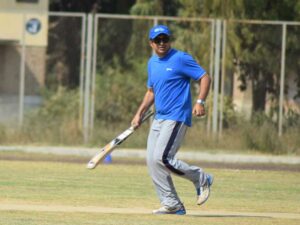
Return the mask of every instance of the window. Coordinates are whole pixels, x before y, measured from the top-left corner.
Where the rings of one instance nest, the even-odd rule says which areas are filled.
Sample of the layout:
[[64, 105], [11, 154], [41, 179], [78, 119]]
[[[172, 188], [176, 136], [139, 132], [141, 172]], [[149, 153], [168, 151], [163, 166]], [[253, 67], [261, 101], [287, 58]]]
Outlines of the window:
[[16, 0], [16, 2], [21, 3], [37, 3], [40, 1], [38, 0]]

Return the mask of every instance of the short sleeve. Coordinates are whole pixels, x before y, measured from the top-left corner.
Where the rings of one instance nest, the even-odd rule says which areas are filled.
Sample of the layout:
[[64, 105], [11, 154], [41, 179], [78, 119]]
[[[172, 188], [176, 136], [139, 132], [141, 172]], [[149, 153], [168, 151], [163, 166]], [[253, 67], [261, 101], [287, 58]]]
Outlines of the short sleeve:
[[152, 88], [153, 86], [153, 84], [151, 80], [151, 63], [149, 60], [147, 69], [148, 73], [147, 86], [147, 88]]
[[206, 74], [206, 72], [194, 59], [190, 54], [183, 52], [181, 59], [182, 65], [182, 70], [185, 75], [195, 80], [199, 80], [200, 78]]

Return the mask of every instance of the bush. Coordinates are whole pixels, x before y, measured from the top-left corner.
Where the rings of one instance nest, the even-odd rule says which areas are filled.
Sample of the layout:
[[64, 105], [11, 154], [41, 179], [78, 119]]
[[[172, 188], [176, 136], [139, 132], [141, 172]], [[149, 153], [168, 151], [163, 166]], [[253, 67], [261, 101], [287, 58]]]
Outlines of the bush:
[[147, 80], [146, 75], [146, 64], [141, 62], [136, 63], [131, 65], [132, 68], [128, 69], [122, 69], [118, 66], [113, 66], [118, 63], [116, 63], [107, 68], [105, 72], [103, 71], [104, 74], [100, 74], [97, 76], [96, 91], [96, 108], [95, 112], [96, 116], [96, 124], [97, 122], [109, 124], [109, 126], [117, 126], [122, 121], [127, 121], [128, 124], [132, 118], [137, 110], [139, 105], [142, 101], [147, 88], [146, 84]]
[[61, 87], [55, 92], [43, 91], [44, 100], [42, 106], [36, 110], [26, 114], [23, 126], [19, 134], [19, 141], [23, 143], [27, 143], [62, 144], [70, 144], [72, 145], [81, 143], [82, 138], [79, 121], [79, 97], [78, 90], [68, 90], [65, 88]]
[[260, 126], [253, 124], [246, 124], [242, 133], [242, 138], [244, 142], [245, 146], [246, 149], [255, 150], [263, 152], [276, 154], [285, 153], [284, 151], [286, 151], [281, 147], [283, 146], [282, 141], [278, 138], [278, 134], [276, 129], [272, 124], [264, 123]]

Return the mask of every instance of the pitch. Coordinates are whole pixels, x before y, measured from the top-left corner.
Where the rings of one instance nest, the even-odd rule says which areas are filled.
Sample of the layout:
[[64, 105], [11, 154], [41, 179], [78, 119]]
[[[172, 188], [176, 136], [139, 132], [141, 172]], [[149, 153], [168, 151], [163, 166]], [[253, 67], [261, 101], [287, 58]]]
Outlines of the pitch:
[[199, 224], [260, 224], [264, 225], [271, 224], [300, 224], [300, 185], [299, 172], [259, 170], [247, 170], [210, 168], [209, 171], [215, 174], [215, 181], [211, 197], [207, 203], [201, 207], [197, 206], [195, 202], [196, 198], [194, 189], [189, 182], [179, 179], [175, 179], [175, 184], [186, 206], [187, 216], [159, 216], [151, 215], [151, 209], [159, 207], [145, 164], [122, 164], [114, 163], [102, 166], [97, 170], [90, 171], [85, 169], [85, 161], [74, 163], [41, 161], [42, 159], [35, 161], [11, 161], [5, 159], [0, 160], [0, 224], [81, 224], [110, 224], [119, 225], [167, 224]]

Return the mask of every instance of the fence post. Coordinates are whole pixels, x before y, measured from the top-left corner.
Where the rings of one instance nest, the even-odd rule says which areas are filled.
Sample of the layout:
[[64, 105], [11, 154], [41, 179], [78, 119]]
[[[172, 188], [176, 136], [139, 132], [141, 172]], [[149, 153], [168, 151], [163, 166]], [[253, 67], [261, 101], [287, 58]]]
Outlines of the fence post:
[[24, 103], [25, 85], [25, 66], [26, 48], [26, 14], [23, 14], [22, 19], [22, 46], [21, 51], [20, 70], [20, 75], [19, 94], [19, 111], [18, 124], [20, 128], [23, 124], [24, 112]]
[[214, 74], [213, 91], [214, 89], [213, 100], [213, 113], [212, 130], [214, 137], [216, 137], [218, 128], [218, 103], [219, 87], [219, 83], [220, 63], [220, 57], [221, 37], [221, 20], [217, 20], [216, 23], [216, 32], [215, 47]]
[[85, 54], [86, 32], [86, 15], [85, 13], [82, 17], [82, 22], [81, 41], [81, 48], [80, 67], [80, 75], [79, 100], [79, 129], [82, 130], [83, 124], [83, 115], [84, 89], [84, 80], [85, 62]]
[[221, 78], [221, 84], [220, 101], [219, 120], [219, 137], [221, 137], [222, 133], [223, 126], [223, 122], [224, 100], [224, 90], [226, 71], [226, 52], [227, 30], [227, 22], [225, 19], [223, 22], [222, 42], [222, 59]]
[[282, 39], [281, 58], [281, 68], [280, 83], [280, 87], [279, 106], [279, 112], [278, 131], [278, 135], [281, 136], [282, 134], [282, 126], [283, 108], [284, 90], [285, 71], [285, 63], [286, 45], [286, 32], [287, 24], [285, 23], [283, 23], [282, 28]]
[[88, 15], [87, 26], [87, 32], [86, 53], [86, 57], [85, 78], [84, 99], [83, 128], [84, 143], [87, 143], [89, 138], [89, 131], [90, 111], [90, 95], [91, 89], [90, 91], [91, 85], [91, 69], [92, 49], [92, 41], [93, 17], [92, 13]]
[[95, 101], [96, 83], [96, 73], [97, 55], [97, 45], [98, 27], [98, 19], [99, 19], [96, 14], [93, 14], [93, 24], [94, 22], [93, 31], [93, 47], [92, 52], [93, 50], [92, 62], [91, 60], [92, 66], [92, 82], [91, 86], [92, 91], [91, 96], [91, 103], [90, 122], [90, 133], [92, 134], [94, 127], [95, 108]]
[[[213, 73], [214, 53], [215, 28], [215, 20], [212, 20], [211, 22], [210, 47], [210, 56], [209, 73], [212, 78], [213, 77]], [[208, 97], [209, 101], [208, 102], [209, 106], [208, 104], [209, 111], [207, 113], [207, 132], [209, 136], [211, 133], [211, 129], [212, 111], [212, 103], [211, 98], [212, 100], [212, 95], [211, 93]], [[210, 88], [210, 92], [212, 92], [212, 85]]]

